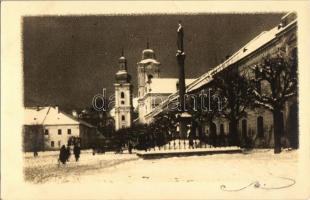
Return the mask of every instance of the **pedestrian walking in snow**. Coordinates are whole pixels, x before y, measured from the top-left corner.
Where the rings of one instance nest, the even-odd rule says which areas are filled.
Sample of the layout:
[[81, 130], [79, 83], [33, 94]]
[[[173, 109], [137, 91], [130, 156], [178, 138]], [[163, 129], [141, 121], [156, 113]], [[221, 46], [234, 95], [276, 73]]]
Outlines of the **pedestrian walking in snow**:
[[71, 150], [69, 144], [66, 149], [67, 156], [67, 160], [66, 160], [68, 163], [71, 155]]
[[38, 151], [36, 147], [34, 147], [34, 152], [33, 150], [34, 156], [35, 157], [39, 156], [38, 155]]
[[66, 164], [67, 158], [67, 151], [65, 145], [62, 145], [61, 150], [60, 148], [59, 160], [62, 164]]
[[189, 150], [190, 148], [194, 149], [194, 144], [193, 137], [191, 129], [191, 127], [189, 127], [188, 131], [187, 134], [188, 132], [189, 146]]
[[78, 161], [80, 156], [80, 148], [78, 144], [75, 144], [74, 147], [74, 151], [73, 149], [76, 161]]
[[130, 141], [129, 140], [128, 147], [129, 154], [132, 154], [132, 149], [133, 147]]

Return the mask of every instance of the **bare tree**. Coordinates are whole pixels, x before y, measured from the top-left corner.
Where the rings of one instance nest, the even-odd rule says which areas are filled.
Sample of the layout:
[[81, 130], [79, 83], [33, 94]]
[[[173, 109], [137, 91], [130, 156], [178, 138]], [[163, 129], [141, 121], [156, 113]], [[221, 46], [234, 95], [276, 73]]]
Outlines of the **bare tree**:
[[271, 111], [273, 115], [274, 127], [274, 153], [281, 153], [281, 131], [283, 130], [282, 115], [282, 111], [287, 100], [297, 95], [297, 54], [289, 56], [284, 52], [279, 51], [277, 54], [272, 56], [270, 55], [264, 58], [262, 63], [254, 68], [256, 77], [253, 91], [255, 95], [255, 104], [259, 106], [267, 109]]
[[246, 109], [250, 107], [253, 100], [252, 99], [253, 95], [251, 90], [250, 83], [246, 77], [240, 74], [235, 66], [232, 66], [231, 69], [228, 69], [218, 74], [215, 78], [214, 82], [214, 86], [217, 90], [218, 95], [221, 99], [222, 103], [222, 110], [218, 113], [229, 121], [229, 137], [232, 145], [239, 145], [240, 143], [238, 132], [238, 123], [240, 119], [246, 115]]

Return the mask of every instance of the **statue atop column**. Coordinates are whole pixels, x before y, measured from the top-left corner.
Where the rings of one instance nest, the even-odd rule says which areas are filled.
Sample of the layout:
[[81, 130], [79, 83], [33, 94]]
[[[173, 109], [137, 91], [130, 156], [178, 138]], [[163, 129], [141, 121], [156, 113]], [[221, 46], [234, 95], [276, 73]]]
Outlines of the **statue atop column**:
[[178, 47], [177, 51], [178, 53], [183, 52], [184, 52], [183, 41], [184, 34], [183, 27], [181, 23], [181, 22], [180, 20], [178, 24], [177, 35], [177, 47]]
[[184, 68], [185, 56], [183, 41], [184, 33], [183, 27], [181, 23], [181, 21], [180, 20], [178, 24], [177, 35], [177, 51], [176, 56], [178, 64], [179, 70], [179, 88], [178, 86], [179, 94], [179, 109], [178, 107], [179, 113], [179, 133], [182, 138], [186, 138], [186, 123], [182, 117], [181, 117], [183, 112], [185, 111], [185, 72]]

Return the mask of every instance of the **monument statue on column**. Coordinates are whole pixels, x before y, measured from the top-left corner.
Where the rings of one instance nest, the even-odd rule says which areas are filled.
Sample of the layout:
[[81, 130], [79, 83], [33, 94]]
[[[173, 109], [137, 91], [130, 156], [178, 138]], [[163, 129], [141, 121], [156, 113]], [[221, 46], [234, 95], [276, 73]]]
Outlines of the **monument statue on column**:
[[179, 117], [179, 133], [182, 139], [186, 137], [186, 124], [182, 118], [182, 113], [186, 112], [185, 111], [185, 101], [184, 97], [185, 93], [185, 74], [184, 67], [185, 55], [183, 42], [184, 32], [181, 22], [179, 22], [177, 32], [177, 51], [176, 55], [179, 68], [179, 112], [180, 110]]

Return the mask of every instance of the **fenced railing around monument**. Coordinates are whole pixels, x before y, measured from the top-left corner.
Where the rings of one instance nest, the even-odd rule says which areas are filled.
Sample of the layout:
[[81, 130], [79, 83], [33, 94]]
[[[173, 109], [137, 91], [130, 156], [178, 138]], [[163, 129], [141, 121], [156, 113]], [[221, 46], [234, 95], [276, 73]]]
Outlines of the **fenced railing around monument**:
[[171, 138], [163, 141], [151, 139], [147, 140], [147, 142], [143, 141], [139, 143], [134, 147], [138, 150], [151, 151], [158, 151], [179, 150], [188, 150], [192, 149], [211, 148], [235, 146], [237, 145], [231, 143], [228, 135], [224, 135], [222, 136], [199, 138], [192, 138], [194, 139], [188, 138], [183, 139], [179, 138]]

